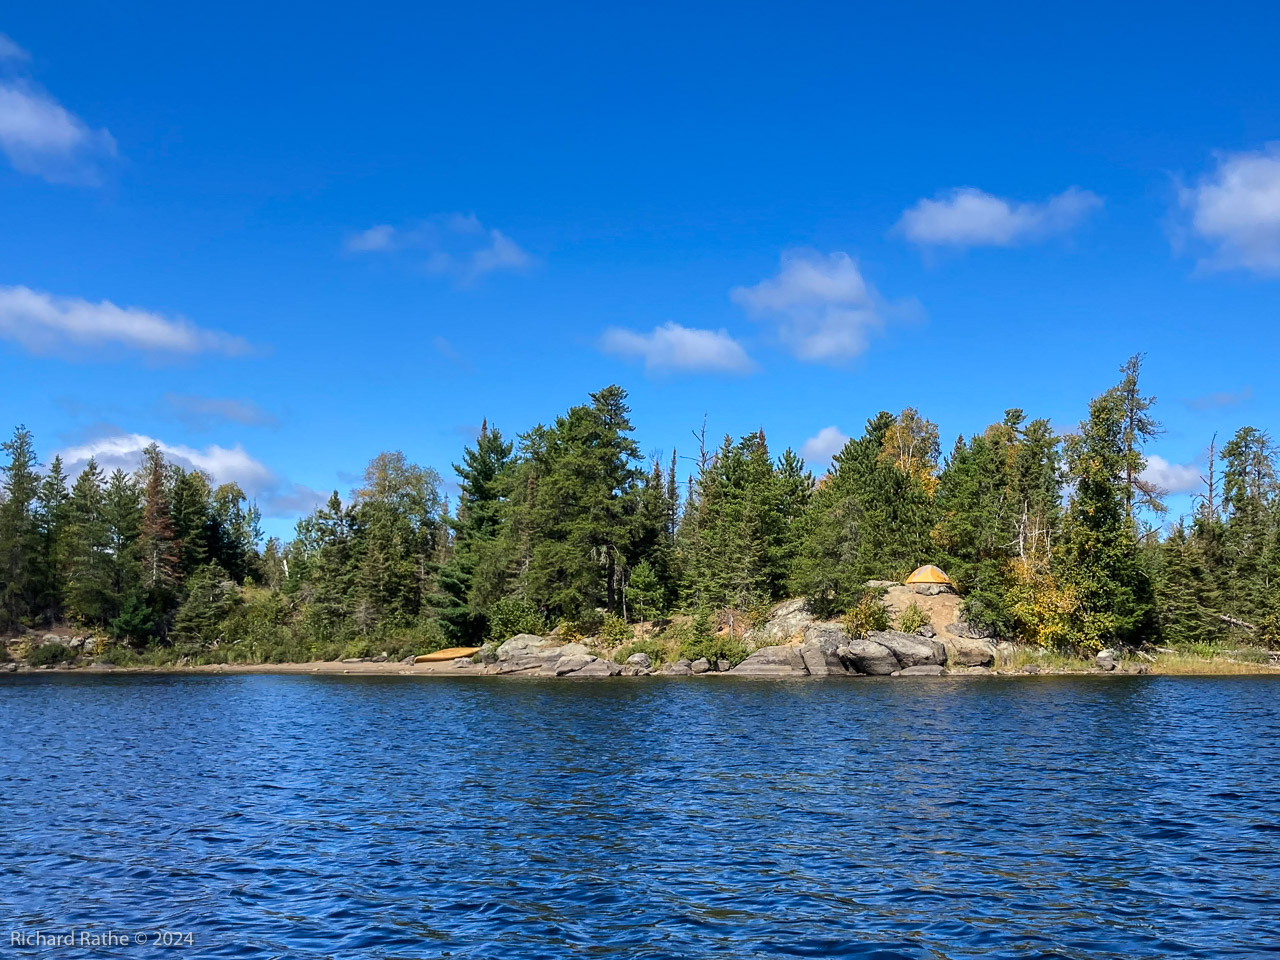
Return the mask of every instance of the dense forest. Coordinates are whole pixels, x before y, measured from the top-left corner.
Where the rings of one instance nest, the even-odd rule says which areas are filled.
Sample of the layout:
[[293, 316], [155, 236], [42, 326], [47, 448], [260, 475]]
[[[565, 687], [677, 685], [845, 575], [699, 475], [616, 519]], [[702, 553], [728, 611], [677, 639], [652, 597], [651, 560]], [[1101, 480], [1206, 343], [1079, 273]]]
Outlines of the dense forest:
[[[258, 512], [239, 487], [168, 462], [154, 445], [134, 473], [104, 473], [92, 459], [72, 481], [57, 456], [42, 468], [31, 433], [20, 426], [6, 444], [0, 507], [0, 632], [15, 633], [63, 622], [85, 626], [127, 647], [245, 660], [324, 659], [373, 651], [420, 652], [561, 625], [584, 635], [682, 612], [704, 633], [734, 616], [748, 623], [776, 600], [803, 595], [820, 614], [835, 617], [868, 600], [868, 580], [899, 579], [923, 562], [941, 565], [958, 584], [968, 621], [999, 636], [1081, 653], [1111, 645], [1237, 643], [1280, 646], [1280, 500], [1276, 448], [1266, 433], [1248, 425], [1211, 450], [1205, 482], [1192, 514], [1169, 523], [1160, 490], [1144, 479], [1144, 448], [1160, 431], [1135, 358], [1123, 366], [1119, 383], [1090, 402], [1087, 418], [1065, 437], [1018, 409], [942, 454], [937, 426], [912, 409], [874, 415], [817, 479], [792, 449], [774, 457], [763, 431], [708, 446], [702, 429], [692, 456], [645, 463], [634, 438], [625, 390], [609, 385], [554, 420], [509, 440], [487, 423], [454, 466], [459, 493], [453, 505], [442, 496], [440, 475], [394, 451], [376, 456], [346, 501], [336, 492], [283, 542], [261, 538]], [[693, 463], [680, 480], [680, 460]]]

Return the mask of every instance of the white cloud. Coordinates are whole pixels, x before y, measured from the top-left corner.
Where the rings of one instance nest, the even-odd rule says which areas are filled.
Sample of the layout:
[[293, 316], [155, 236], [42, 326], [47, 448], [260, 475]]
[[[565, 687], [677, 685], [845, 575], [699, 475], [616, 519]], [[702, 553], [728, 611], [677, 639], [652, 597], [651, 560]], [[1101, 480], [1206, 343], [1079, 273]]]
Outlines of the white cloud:
[[801, 454], [810, 465], [826, 470], [834, 456], [841, 451], [850, 439], [834, 425], [822, 428], [818, 433], [804, 441], [801, 450]]
[[521, 271], [533, 264], [533, 258], [501, 230], [486, 227], [473, 215], [454, 214], [437, 217], [415, 226], [400, 228], [387, 224], [379, 224], [350, 236], [343, 243], [349, 253], [392, 253], [415, 250], [425, 254], [424, 268], [432, 274], [452, 277], [463, 285], [473, 283], [488, 274], [503, 270]]
[[1280, 143], [1272, 143], [1262, 151], [1218, 155], [1216, 168], [1194, 187], [1181, 190], [1179, 198], [1182, 207], [1190, 213], [1191, 229], [1214, 247], [1214, 254], [1201, 263], [1208, 268], [1241, 268], [1264, 273], [1280, 273]]
[[1147, 457], [1147, 465], [1140, 477], [1144, 480], [1154, 484], [1161, 489], [1173, 494], [1197, 492], [1203, 485], [1200, 466], [1196, 464], [1173, 464], [1158, 455], [1153, 454]]
[[[116, 141], [106, 129], [90, 129], [84, 121], [61, 105], [58, 100], [25, 77], [19, 75], [0, 80], [0, 148], [19, 172], [35, 175], [55, 183], [96, 183], [99, 179], [101, 161], [116, 154]], [[24, 64], [30, 56], [10, 38], [0, 33], [0, 63]], [[26, 72], [19, 66], [18, 74]]]
[[813, 251], [785, 252], [778, 275], [751, 287], [735, 287], [730, 298], [754, 316], [777, 320], [779, 337], [800, 360], [837, 363], [859, 355], [867, 349], [869, 336], [883, 326], [883, 304], [875, 290], [864, 279], [855, 260], [842, 251], [826, 255]]
[[345, 248], [351, 252], [372, 252], [389, 250], [394, 248], [396, 244], [396, 229], [390, 225], [376, 225], [366, 230], [350, 236], [345, 242]]
[[247, 352], [250, 346], [242, 339], [216, 331], [206, 330], [182, 319], [172, 319], [138, 308], [117, 306], [109, 301], [94, 303], [82, 299], [57, 297], [21, 286], [0, 287], [0, 339], [8, 339], [36, 353], [62, 353], [114, 346], [158, 354], [190, 355], [207, 352], [235, 355]]
[[251, 500], [256, 500], [266, 516], [289, 517], [306, 512], [326, 499], [324, 494], [285, 480], [260, 461], [254, 458], [239, 444], [229, 448], [214, 444], [201, 448], [169, 443], [145, 435], [121, 433], [96, 439], [62, 450], [60, 454], [69, 473], [77, 473], [92, 456], [107, 474], [117, 468], [130, 472], [140, 466], [143, 449], [155, 442], [167, 460], [189, 470], [199, 470], [208, 474], [215, 484], [237, 483]]
[[749, 372], [756, 367], [743, 347], [724, 330], [693, 329], [669, 321], [646, 334], [612, 327], [604, 333], [600, 342], [601, 349], [610, 353], [643, 358], [646, 370], [659, 371], [701, 371], [739, 373]]
[[1091, 192], [1073, 187], [1041, 203], [1015, 203], [974, 188], [956, 188], [935, 199], [922, 199], [904, 212], [895, 229], [913, 242], [922, 245], [967, 247], [974, 246], [1010, 246], [1067, 232], [1091, 212], [1102, 205], [1101, 199]]
[[0, 33], [0, 62], [7, 61], [25, 61], [29, 59], [29, 54], [7, 35]]

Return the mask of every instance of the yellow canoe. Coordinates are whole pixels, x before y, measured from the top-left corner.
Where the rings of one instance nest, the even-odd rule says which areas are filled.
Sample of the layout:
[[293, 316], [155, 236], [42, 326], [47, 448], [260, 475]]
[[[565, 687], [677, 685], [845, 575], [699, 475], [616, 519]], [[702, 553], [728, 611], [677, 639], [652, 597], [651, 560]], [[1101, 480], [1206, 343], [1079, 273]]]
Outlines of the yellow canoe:
[[428, 654], [415, 657], [414, 664], [447, 661], [472, 656], [479, 651], [481, 647], [453, 647], [444, 649]]

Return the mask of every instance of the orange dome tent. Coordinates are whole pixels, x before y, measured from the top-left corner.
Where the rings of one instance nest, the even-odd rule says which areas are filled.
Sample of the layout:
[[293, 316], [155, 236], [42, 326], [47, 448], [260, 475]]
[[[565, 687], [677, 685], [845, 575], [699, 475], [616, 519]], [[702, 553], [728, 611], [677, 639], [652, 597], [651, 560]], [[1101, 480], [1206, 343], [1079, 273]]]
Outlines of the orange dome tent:
[[909, 585], [916, 584], [939, 584], [949, 586], [954, 589], [954, 585], [947, 575], [939, 568], [933, 565], [926, 565], [918, 568], [904, 582]]

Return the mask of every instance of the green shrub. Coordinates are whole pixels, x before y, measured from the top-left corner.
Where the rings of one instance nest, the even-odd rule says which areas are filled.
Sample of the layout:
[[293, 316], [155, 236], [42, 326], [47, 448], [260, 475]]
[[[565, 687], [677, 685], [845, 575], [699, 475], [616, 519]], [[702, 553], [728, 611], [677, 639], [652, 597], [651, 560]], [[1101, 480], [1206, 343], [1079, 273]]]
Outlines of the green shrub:
[[604, 619], [600, 627], [598, 636], [602, 644], [611, 646], [627, 642], [632, 639], [634, 634], [632, 628], [623, 618], [611, 615], [607, 615]]
[[904, 633], [914, 633], [920, 629], [931, 624], [930, 617], [913, 601], [898, 617], [898, 628]]
[[45, 643], [32, 650], [27, 657], [28, 664], [35, 667], [52, 665], [73, 660], [75, 656], [74, 650], [57, 643]]
[[494, 640], [500, 643], [522, 633], [541, 635], [547, 630], [545, 618], [537, 605], [524, 596], [509, 596], [498, 601], [488, 610], [489, 632], [488, 639]]
[[685, 659], [694, 660], [705, 658], [713, 664], [720, 660], [727, 660], [733, 667], [742, 662], [750, 653], [743, 642], [727, 634], [692, 636], [680, 645], [680, 656]]
[[878, 595], [866, 595], [846, 612], [842, 620], [843, 627], [850, 637], [865, 638], [869, 632], [889, 630], [891, 626], [891, 617], [890, 612]]
[[656, 667], [667, 661], [668, 657], [666, 648], [658, 642], [653, 640], [642, 640], [627, 645], [617, 652], [615, 660], [620, 663], [625, 663], [630, 656], [639, 653], [643, 653], [649, 657], [653, 666]]

